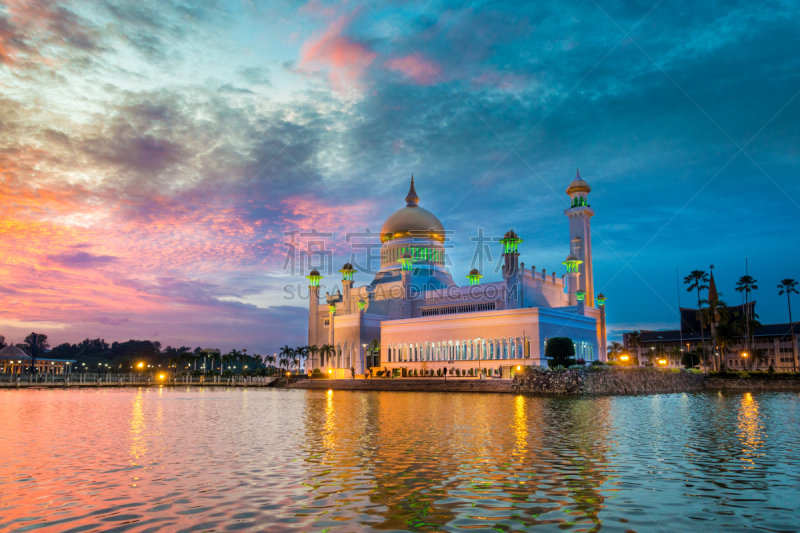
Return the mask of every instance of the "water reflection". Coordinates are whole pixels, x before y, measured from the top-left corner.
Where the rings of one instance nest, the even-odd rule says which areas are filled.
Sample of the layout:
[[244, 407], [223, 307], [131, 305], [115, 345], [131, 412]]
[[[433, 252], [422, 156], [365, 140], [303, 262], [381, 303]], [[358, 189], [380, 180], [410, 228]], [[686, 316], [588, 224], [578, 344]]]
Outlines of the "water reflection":
[[750, 392], [743, 394], [739, 411], [739, 437], [743, 447], [741, 460], [749, 463], [748, 468], [752, 468], [758, 458], [764, 454], [758, 452], [762, 446], [764, 437], [763, 432], [764, 427], [759, 410], [759, 406], [757, 401]]
[[139, 389], [132, 400], [132, 410], [130, 420], [130, 454], [133, 458], [134, 464], [146, 453], [146, 425], [144, 411], [143, 389]]
[[21, 421], [33, 415], [35, 424], [15, 423], [16, 431], [0, 433], [6, 460], [0, 464], [0, 531], [216, 531], [238, 529], [253, 531], [556, 531], [644, 531], [798, 530], [797, 487], [800, 482], [800, 403], [792, 394], [687, 394], [613, 398], [542, 398], [506, 395], [264, 390], [187, 389], [88, 391], [16, 391], [0, 393], [0, 410], [8, 420]]

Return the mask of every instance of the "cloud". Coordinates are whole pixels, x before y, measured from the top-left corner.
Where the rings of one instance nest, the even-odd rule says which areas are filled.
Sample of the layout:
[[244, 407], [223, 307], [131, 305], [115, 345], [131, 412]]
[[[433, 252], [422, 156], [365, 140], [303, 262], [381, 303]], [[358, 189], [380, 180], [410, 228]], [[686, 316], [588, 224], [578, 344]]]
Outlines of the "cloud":
[[302, 46], [299, 67], [305, 69], [324, 69], [328, 71], [332, 82], [339, 88], [351, 85], [367, 66], [373, 61], [377, 54], [368, 49], [366, 45], [356, 41], [343, 34], [352, 16], [342, 16], [330, 24], [325, 32], [318, 37], [306, 41]]
[[81, 251], [71, 253], [65, 253], [46, 256], [48, 260], [63, 266], [79, 268], [91, 268], [99, 266], [103, 266], [111, 263], [117, 261], [118, 258], [108, 255], [94, 255], [90, 253]]
[[440, 69], [432, 65], [431, 62], [424, 60], [414, 53], [407, 56], [386, 61], [384, 65], [389, 69], [395, 71], [399, 71], [419, 85], [431, 85], [438, 82], [441, 79], [439, 73]]

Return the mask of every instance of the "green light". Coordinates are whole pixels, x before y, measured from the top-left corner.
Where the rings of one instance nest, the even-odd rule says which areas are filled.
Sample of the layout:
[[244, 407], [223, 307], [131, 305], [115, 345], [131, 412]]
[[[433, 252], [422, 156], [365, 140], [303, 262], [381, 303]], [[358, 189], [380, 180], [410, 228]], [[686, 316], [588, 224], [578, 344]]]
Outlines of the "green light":
[[514, 234], [510, 237], [507, 233], [506, 235], [500, 242], [503, 246], [504, 254], [518, 253], [518, 244], [524, 241]]
[[364, 310], [366, 306], [366, 302], [362, 299], [358, 301], [358, 306], [360, 310]]
[[343, 269], [339, 271], [341, 273], [343, 277], [343, 281], [353, 281], [353, 276], [356, 271], [355, 269], [349, 268], [347, 269]]
[[330, 313], [335, 313], [336, 309], [336, 305], [335, 304], [331, 304], [330, 306], [329, 304], [329, 309]]
[[471, 286], [480, 284], [480, 280], [483, 276], [479, 273], [477, 269], [473, 269], [466, 277], [467, 277]]
[[313, 287], [317, 287], [320, 285], [320, 281], [323, 277], [324, 276], [316, 275], [310, 275], [305, 277], [309, 280], [309, 286]]
[[601, 307], [605, 306], [606, 299], [605, 297], [601, 295], [596, 298], [598, 305]]
[[412, 271], [413, 267], [413, 262], [412, 255], [407, 252], [400, 258], [401, 270], [404, 271]]
[[576, 292], [576, 296], [578, 301], [584, 301], [585, 297], [585, 291], [580, 290]]

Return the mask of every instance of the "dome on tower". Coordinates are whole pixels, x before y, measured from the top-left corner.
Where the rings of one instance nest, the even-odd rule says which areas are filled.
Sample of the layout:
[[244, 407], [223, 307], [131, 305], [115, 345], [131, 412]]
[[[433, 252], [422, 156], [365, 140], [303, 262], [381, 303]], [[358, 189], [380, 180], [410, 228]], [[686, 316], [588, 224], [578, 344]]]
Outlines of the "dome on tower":
[[412, 176], [410, 189], [406, 199], [407, 205], [391, 214], [384, 223], [380, 232], [380, 239], [382, 243], [391, 239], [412, 238], [426, 238], [433, 239], [444, 243], [445, 233], [443, 225], [433, 213], [417, 205], [419, 198], [415, 190]]
[[574, 192], [583, 192], [587, 193], [591, 192], [591, 188], [587, 182], [581, 178], [580, 174], [578, 169], [575, 179], [571, 182], [566, 191], [568, 195]]

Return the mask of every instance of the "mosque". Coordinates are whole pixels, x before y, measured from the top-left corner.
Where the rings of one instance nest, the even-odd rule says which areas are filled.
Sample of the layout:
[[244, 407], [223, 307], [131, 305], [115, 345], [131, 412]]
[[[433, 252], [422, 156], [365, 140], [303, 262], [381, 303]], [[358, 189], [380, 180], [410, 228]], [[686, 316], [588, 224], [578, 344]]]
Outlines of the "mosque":
[[353, 287], [354, 268], [349, 262], [341, 268], [342, 290], [325, 296], [326, 307], [320, 307], [320, 272], [313, 269], [308, 276], [310, 292], [308, 346], [332, 345], [333, 350], [308, 356], [307, 370], [317, 369], [336, 378], [351, 377], [351, 367], [357, 375], [388, 368], [393, 374], [436, 375], [442, 372], [509, 377], [521, 365], [546, 365], [545, 346], [549, 337], [568, 337], [574, 341], [577, 357], [590, 361], [606, 359], [605, 300], [602, 294], [594, 295], [590, 221], [594, 213], [587, 200], [591, 187], [578, 173], [566, 190], [571, 203], [564, 212], [568, 219], [570, 251], [563, 263], [567, 273], [559, 277], [554, 270], [527, 268], [519, 260], [522, 239], [511, 229], [500, 242], [503, 261], [501, 282], [481, 283], [482, 275], [476, 268], [469, 272], [467, 285], [458, 285], [445, 268], [445, 228], [436, 216], [419, 205], [412, 176], [405, 206], [391, 214], [380, 229], [380, 269], [368, 286]]

